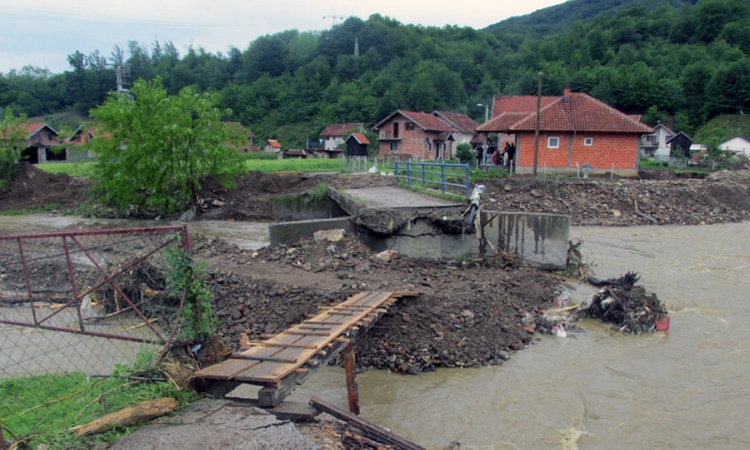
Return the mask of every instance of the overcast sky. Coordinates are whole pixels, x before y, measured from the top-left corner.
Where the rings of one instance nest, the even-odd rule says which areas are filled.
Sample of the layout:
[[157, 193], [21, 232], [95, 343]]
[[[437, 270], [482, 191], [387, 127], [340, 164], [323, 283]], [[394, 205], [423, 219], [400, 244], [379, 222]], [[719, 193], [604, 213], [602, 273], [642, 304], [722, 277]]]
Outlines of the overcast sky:
[[47, 68], [55, 74], [69, 69], [66, 56], [78, 50], [87, 55], [96, 49], [108, 57], [116, 44], [125, 50], [130, 39], [149, 45], [155, 41], [172, 41], [183, 56], [188, 46], [201, 47], [213, 53], [224, 52], [231, 46], [244, 50], [256, 37], [292, 29], [307, 31], [328, 29], [344, 17], [355, 16], [364, 19], [376, 13], [393, 18], [404, 24], [418, 24], [428, 26], [458, 25], [480, 29], [510, 17], [527, 14], [542, 8], [565, 2], [561, 0], [477, 0], [469, 1], [401, 0], [356, 1], [344, 0], [145, 0], [3, 0], [0, 4], [0, 73], [6, 73], [12, 68], [19, 69], [26, 65]]

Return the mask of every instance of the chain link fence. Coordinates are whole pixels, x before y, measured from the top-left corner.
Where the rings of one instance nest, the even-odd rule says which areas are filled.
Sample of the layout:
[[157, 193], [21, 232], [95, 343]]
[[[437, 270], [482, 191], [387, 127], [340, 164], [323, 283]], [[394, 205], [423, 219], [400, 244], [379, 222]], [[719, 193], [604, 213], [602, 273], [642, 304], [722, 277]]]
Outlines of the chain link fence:
[[47, 421], [50, 409], [66, 401], [81, 402], [92, 384], [92, 378], [106, 377], [119, 366], [135, 362], [140, 352], [149, 349], [153, 355], [166, 348], [176, 336], [185, 294], [168, 292], [169, 251], [190, 251], [187, 226], [123, 230], [103, 230], [34, 235], [0, 237], [0, 423], [8, 434], [18, 435], [36, 431]]

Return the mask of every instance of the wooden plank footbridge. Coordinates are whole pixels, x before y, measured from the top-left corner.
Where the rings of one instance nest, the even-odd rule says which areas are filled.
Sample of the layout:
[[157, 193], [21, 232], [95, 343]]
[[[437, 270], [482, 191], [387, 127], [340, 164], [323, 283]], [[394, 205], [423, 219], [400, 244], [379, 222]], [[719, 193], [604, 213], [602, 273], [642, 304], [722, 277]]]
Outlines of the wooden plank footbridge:
[[342, 303], [321, 307], [320, 313], [262, 342], [252, 342], [251, 346], [241, 348], [221, 363], [204, 368], [195, 374], [204, 384], [205, 391], [221, 398], [242, 383], [263, 386], [257, 395], [261, 407], [274, 407], [322, 366], [328, 363], [338, 354], [343, 351], [346, 372], [350, 411], [358, 415], [358, 403], [354, 378], [354, 357], [352, 339], [372, 326], [389, 307], [401, 297], [418, 296], [418, 292], [390, 292], [374, 291], [355, 294]]

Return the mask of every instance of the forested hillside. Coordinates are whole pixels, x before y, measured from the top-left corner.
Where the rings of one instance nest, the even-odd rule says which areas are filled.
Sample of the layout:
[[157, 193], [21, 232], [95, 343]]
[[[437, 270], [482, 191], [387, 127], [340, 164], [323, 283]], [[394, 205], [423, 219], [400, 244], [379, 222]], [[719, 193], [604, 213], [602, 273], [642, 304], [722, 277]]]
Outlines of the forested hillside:
[[[0, 76], [0, 106], [13, 105], [16, 112], [36, 116], [67, 110], [85, 111], [101, 103], [116, 84], [113, 69], [104, 63], [120, 60], [130, 68], [130, 79], [160, 77], [172, 94], [189, 85], [217, 93], [223, 106], [233, 110], [227, 118], [242, 122], [261, 138], [279, 137], [285, 146], [300, 145], [330, 122], [364, 122], [371, 125], [397, 108], [426, 111], [445, 109], [465, 112], [482, 122], [485, 109], [475, 105], [487, 102], [493, 94], [536, 94], [537, 72], [544, 72], [544, 94], [560, 96], [565, 86], [590, 94], [629, 113], [645, 113], [644, 120], [675, 119], [677, 128], [691, 133], [713, 116], [750, 109], [750, 11], [749, 0], [661, 1], [656, 9], [633, 6], [645, 4], [640, 0], [572, 0], [564, 4], [501, 23], [485, 31], [449, 26], [441, 28], [404, 25], [394, 19], [375, 15], [365, 20], [352, 18], [323, 32], [301, 32], [291, 30], [258, 38], [243, 49], [232, 47], [225, 53], [213, 54], [196, 47], [181, 55], [171, 43], [131, 43], [127, 48], [84, 55], [74, 49], [69, 56], [70, 70], [56, 75], [30, 66]], [[557, 32], [549, 21], [561, 22], [560, 11], [574, 21]], [[540, 27], [517, 27], [535, 21]], [[595, 9], [594, 5], [608, 5], [610, 10]]]

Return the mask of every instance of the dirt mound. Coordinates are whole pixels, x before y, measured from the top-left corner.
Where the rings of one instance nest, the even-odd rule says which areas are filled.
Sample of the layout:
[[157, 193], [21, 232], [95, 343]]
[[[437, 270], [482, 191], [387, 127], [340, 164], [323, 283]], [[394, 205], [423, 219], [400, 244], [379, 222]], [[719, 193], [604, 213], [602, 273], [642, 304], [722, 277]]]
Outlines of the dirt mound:
[[635, 180], [627, 179], [568, 179], [518, 177], [507, 179], [497, 179], [484, 182], [487, 189], [483, 199], [483, 208], [491, 210], [516, 211], [564, 214], [570, 216], [572, 225], [594, 225], [617, 226], [646, 225], [692, 225], [742, 221], [750, 219], [750, 171], [726, 172], [717, 172], [704, 179]]
[[[366, 187], [389, 186], [395, 184], [394, 177], [375, 176], [370, 174], [358, 174], [344, 175], [325, 173], [303, 173], [279, 174], [260, 172], [250, 172], [238, 178], [236, 187], [232, 189], [225, 189], [214, 185], [208, 189], [208, 197], [205, 201], [206, 208], [201, 210], [199, 218], [217, 220], [224, 220], [229, 219], [241, 221], [273, 221], [272, 206], [272, 199], [292, 194], [299, 194], [313, 189], [321, 183], [333, 188], [353, 189]], [[214, 200], [218, 200], [220, 207], [211, 206], [217, 204]]]
[[[682, 178], [668, 170], [645, 172], [643, 179], [596, 178], [588, 179], [519, 176], [481, 181], [487, 187], [482, 199], [482, 208], [488, 210], [516, 211], [565, 214], [570, 216], [572, 225], [630, 226], [635, 225], [692, 225], [742, 221], [750, 219], [750, 170], [716, 172], [704, 178]], [[302, 173], [280, 174], [250, 172], [238, 178], [236, 188], [227, 190], [217, 186], [209, 186], [197, 217], [201, 219], [251, 221], [274, 221], [271, 202], [278, 197], [305, 192], [322, 184], [335, 188], [350, 189], [394, 185], [394, 177], [366, 174], [343, 175], [327, 173]], [[84, 201], [90, 184], [87, 180], [72, 178], [63, 174], [48, 174], [29, 164], [21, 164], [6, 193], [0, 194], [0, 211], [16, 210], [53, 204], [63, 208], [72, 208]], [[390, 220], [382, 224], [386, 230]], [[402, 214], [397, 218], [402, 221], [406, 216]]]
[[20, 210], [48, 205], [55, 205], [63, 209], [76, 207], [84, 201], [90, 184], [88, 180], [70, 177], [66, 174], [54, 174], [43, 171], [26, 162], [17, 164], [17, 169], [5, 192], [0, 193], [0, 211]]
[[238, 348], [240, 333], [246, 333], [252, 341], [262, 339], [264, 334], [274, 334], [304, 319], [306, 314], [317, 313], [317, 307], [342, 301], [356, 292], [365, 290], [422, 291], [418, 298], [401, 300], [389, 310], [372, 331], [357, 341], [357, 361], [360, 366], [389, 369], [396, 372], [417, 373], [437, 367], [467, 367], [498, 363], [510, 357], [511, 351], [523, 348], [532, 341], [536, 318], [550, 303], [560, 282], [558, 276], [511, 263], [500, 255], [496, 259], [473, 261], [463, 264], [401, 258], [388, 262], [379, 259], [357, 239], [347, 238], [336, 243], [319, 243], [309, 240], [288, 247], [266, 248], [256, 251], [242, 250], [219, 239], [198, 239], [195, 245], [197, 256], [207, 258], [210, 268], [221, 260], [221, 269], [210, 272], [210, 280], [215, 297], [215, 307], [222, 324], [220, 332], [231, 347]]

